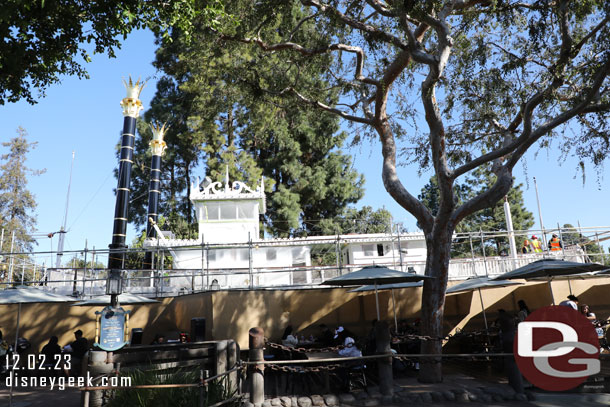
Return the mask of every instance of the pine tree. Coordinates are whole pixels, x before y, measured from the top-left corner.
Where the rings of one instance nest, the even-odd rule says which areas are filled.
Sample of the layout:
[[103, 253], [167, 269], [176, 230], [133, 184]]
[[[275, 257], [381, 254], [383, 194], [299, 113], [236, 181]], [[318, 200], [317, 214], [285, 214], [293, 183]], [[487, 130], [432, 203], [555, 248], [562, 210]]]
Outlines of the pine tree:
[[[0, 229], [4, 229], [4, 239], [3, 246], [0, 251], [5, 252], [10, 252], [12, 236], [14, 232], [14, 241], [13, 252], [30, 252], [36, 242], [31, 235], [36, 223], [36, 218], [34, 214], [37, 205], [35, 198], [27, 188], [28, 176], [36, 176], [42, 174], [46, 170], [32, 170], [25, 165], [28, 153], [37, 146], [37, 142], [27, 142], [27, 133], [21, 126], [17, 130], [18, 135], [7, 142], [2, 143], [3, 147], [7, 148], [8, 152], [0, 157], [1, 162], [0, 169]], [[15, 265], [24, 259], [14, 258]], [[4, 259], [6, 264], [8, 259]]]
[[322, 219], [319, 226], [324, 235], [343, 234], [355, 233], [360, 234], [383, 233], [390, 233], [393, 231], [392, 226], [392, 216], [390, 212], [384, 208], [379, 209], [374, 211], [371, 206], [364, 206], [360, 209], [352, 208], [347, 208], [343, 214], [332, 219]]
[[[149, 110], [144, 115], [146, 121], [168, 122], [171, 126], [166, 136], [168, 148], [163, 158], [161, 212], [168, 220], [168, 227], [173, 228], [180, 218], [193, 225], [192, 207], [188, 197], [193, 176], [191, 170], [197, 165], [205, 167], [205, 175], [216, 181], [223, 181], [228, 166], [231, 180], [239, 180], [255, 187], [263, 175], [267, 196], [267, 212], [263, 219], [265, 233], [277, 236], [314, 235], [322, 233], [318, 220], [339, 217], [348, 205], [356, 202], [362, 197], [364, 179], [352, 166], [351, 158], [340, 151], [347, 135], [340, 131], [337, 117], [311, 109], [303, 110], [295, 103], [286, 103], [279, 98], [262, 94], [257, 90], [273, 79], [276, 69], [290, 69], [290, 61], [253, 51], [240, 44], [214, 42], [210, 34], [203, 31], [190, 33], [188, 42], [176, 31], [172, 42], [162, 42], [154, 65], [164, 72]], [[136, 150], [136, 164], [132, 184], [133, 195], [131, 219], [138, 227], [145, 223], [149, 156], [145, 153], [150, 135], [141, 124]], [[317, 86], [324, 82], [321, 65], [318, 70], [299, 73]], [[254, 66], [257, 70], [244, 77], [245, 68]], [[284, 16], [278, 20], [297, 18]]]
[[33, 170], [25, 166], [28, 153], [37, 146], [37, 142], [27, 142], [27, 132], [20, 126], [17, 131], [18, 135], [7, 142], [2, 143], [3, 147], [8, 148], [9, 152], [0, 157], [3, 163], [0, 167], [0, 205], [1, 225], [5, 230], [5, 237], [15, 231], [15, 247], [22, 251], [30, 251], [35, 243], [31, 235], [36, 222], [36, 216], [31, 212], [35, 211], [37, 205], [34, 197], [27, 189], [28, 175], [38, 176], [46, 170]]
[[[469, 234], [473, 236], [471, 245], [471, 239], [462, 237], [455, 239], [452, 246], [452, 257], [470, 257], [474, 251], [475, 256], [481, 256], [483, 252], [483, 244], [478, 235], [481, 231], [486, 232], [507, 230], [504, 208], [504, 201], [500, 200], [489, 207], [466, 217], [456, 228], [456, 234]], [[515, 184], [508, 192], [507, 197], [510, 207], [514, 230], [527, 230], [534, 225], [534, 216], [526, 207], [523, 199], [522, 184]], [[478, 170], [462, 184], [454, 184], [454, 196], [459, 201], [455, 204], [461, 204], [495, 183], [495, 177], [490, 171]], [[436, 214], [438, 207], [438, 189], [435, 178], [431, 178], [429, 183], [423, 187], [418, 197], [430, 210], [432, 214]], [[499, 255], [504, 252], [509, 253], [509, 243], [505, 237], [493, 237], [484, 239], [485, 254], [491, 256]]]

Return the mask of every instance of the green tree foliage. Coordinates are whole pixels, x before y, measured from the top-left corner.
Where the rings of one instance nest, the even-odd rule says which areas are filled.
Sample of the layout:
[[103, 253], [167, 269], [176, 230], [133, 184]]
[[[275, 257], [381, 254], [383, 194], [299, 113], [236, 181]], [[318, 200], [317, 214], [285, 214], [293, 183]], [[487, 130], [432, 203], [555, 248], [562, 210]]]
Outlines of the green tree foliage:
[[324, 235], [343, 234], [347, 234], [354, 233], [359, 234], [382, 233], [392, 233], [392, 216], [390, 212], [384, 208], [375, 211], [369, 206], [365, 206], [360, 209], [352, 208], [346, 209], [344, 213], [332, 219], [325, 219], [320, 222], [320, 228]]
[[569, 248], [571, 246], [577, 246], [583, 249], [583, 250], [589, 257], [592, 262], [602, 263], [607, 265], [610, 264], [610, 256], [604, 253], [603, 247], [601, 245], [598, 241], [599, 237], [594, 235], [586, 236], [581, 232], [580, 228], [575, 227], [571, 224], [564, 224], [561, 230], [561, 236], [562, 242], [565, 248]]
[[[475, 256], [481, 255], [484, 246], [486, 255], [495, 256], [509, 252], [509, 242], [505, 237], [494, 236], [494, 232], [502, 232], [507, 230], [503, 198], [493, 205], [468, 216], [456, 227], [455, 231], [458, 237], [453, 241], [451, 257], [471, 257], [474, 250]], [[513, 230], [528, 230], [534, 225], [534, 216], [526, 207], [523, 198], [522, 184], [517, 184], [512, 187], [506, 196], [510, 205]], [[488, 171], [475, 171], [473, 178], [468, 178], [464, 184], [454, 184], [454, 195], [460, 204], [489, 188], [495, 181], [495, 175]], [[425, 204], [434, 215], [438, 209], [438, 187], [435, 178], [431, 178], [429, 183], [423, 187], [418, 199]], [[491, 237], [485, 237], [482, 244], [479, 234], [480, 230], [489, 235], [491, 231]], [[520, 242], [516, 242], [518, 250]], [[471, 240], [467, 235], [472, 236]]]
[[42, 96], [49, 85], [60, 81], [61, 75], [75, 75], [85, 79], [88, 74], [81, 63], [90, 61], [90, 53], [104, 53], [113, 58], [115, 50], [120, 48], [121, 42], [132, 30], [146, 27], [161, 35], [166, 35], [171, 27], [179, 27], [185, 32], [189, 32], [193, 19], [198, 18], [213, 26], [216, 17], [222, 14], [221, 2], [214, 0], [204, 2], [197, 0], [153, 1], [135, 0], [112, 1], [106, 0], [94, 1], [46, 0], [25, 1], [19, 0], [8, 0], [3, 2], [0, 17], [0, 94], [0, 104], [24, 99], [33, 104], [38, 96], [32, 93], [37, 90]]
[[28, 177], [43, 174], [45, 170], [34, 170], [26, 167], [27, 155], [32, 149], [36, 148], [37, 142], [28, 142], [27, 133], [21, 126], [17, 131], [19, 135], [1, 144], [9, 151], [1, 156], [2, 163], [0, 167], [0, 228], [5, 228], [3, 251], [9, 252], [11, 236], [14, 230], [15, 236], [15, 241], [13, 252], [22, 252], [31, 251], [36, 242], [32, 236], [36, 221], [34, 212], [37, 205], [34, 196], [27, 190]]
[[[279, 96], [261, 93], [260, 89], [275, 81], [276, 71], [290, 69], [290, 63], [280, 56], [270, 58], [263, 52], [250, 49], [248, 45], [215, 41], [214, 36], [202, 29], [192, 32], [187, 42], [180, 31], [176, 31], [171, 42], [163, 41], [157, 53], [155, 65], [164, 72], [149, 110], [145, 115], [146, 121], [168, 122], [170, 126], [167, 136], [168, 149], [163, 158], [161, 213], [168, 218], [170, 228], [181, 218], [194, 225], [189, 196], [193, 169], [198, 165], [205, 167], [205, 173], [212, 181], [224, 181], [227, 165], [231, 180], [242, 180], [252, 187], [257, 186], [263, 175], [267, 196], [267, 212], [264, 217], [265, 233], [276, 236], [313, 235], [323, 233], [319, 220], [338, 217], [348, 205], [357, 202], [362, 196], [364, 179], [352, 166], [351, 158], [340, 151], [348, 134], [339, 131], [338, 119], [333, 115], [312, 109], [301, 109], [297, 102], [287, 102]], [[134, 198], [130, 218], [140, 227], [145, 221], [149, 157], [144, 154], [151, 135], [140, 126], [141, 138], [136, 149], [136, 166], [140, 168], [134, 171]], [[299, 73], [300, 79], [325, 87], [324, 63]], [[299, 7], [287, 11], [269, 31], [276, 33], [303, 15]], [[310, 41], [317, 41], [314, 33]], [[241, 18], [252, 18], [247, 13]]]
[[[264, 50], [268, 59], [284, 58], [290, 69], [273, 71], [273, 79], [261, 84], [261, 92], [285, 96], [300, 103], [304, 109], [314, 108], [335, 114], [349, 121], [355, 128], [356, 138], [371, 137], [380, 141], [383, 155], [382, 178], [387, 192], [417, 220], [425, 235], [427, 246], [426, 274], [435, 278], [423, 284], [421, 333], [442, 337], [443, 315], [453, 232], [462, 220], [473, 213], [493, 206], [509, 192], [513, 183], [512, 170], [530, 148], [560, 148], [564, 155], [576, 155], [585, 168], [589, 162], [601, 166], [610, 151], [610, 83], [610, 8], [607, 2], [597, 0], [569, 1], [418, 1], [394, 2], [378, 0], [364, 2], [304, 0], [256, 2], [248, 12], [257, 17], [247, 19], [238, 14], [238, 24], [222, 29], [218, 38], [251, 44], [253, 50]], [[412, 194], [410, 177], [399, 177], [397, 164], [414, 164], [425, 170], [432, 169], [439, 188], [438, 209], [435, 215]], [[462, 203], [457, 199], [454, 186], [479, 167], [490, 169], [496, 177], [494, 183]], [[326, 64], [326, 82], [317, 84], [301, 79], [301, 73], [320, 65]], [[420, 371], [420, 380], [428, 382], [442, 380], [441, 364], [424, 364]], [[302, 8], [304, 15], [281, 27], [277, 23], [295, 8]], [[441, 341], [429, 341], [422, 344], [422, 353], [441, 353]], [[227, 0], [226, 7], [232, 10], [241, 2]], [[253, 64], [255, 68], [263, 62], [259, 59]]]
[[[322, 219], [317, 226], [323, 235], [334, 235], [355, 233], [359, 234], [380, 233], [390, 233], [393, 229], [391, 212], [383, 208], [374, 211], [372, 207], [365, 206], [360, 209], [352, 208], [348, 208], [341, 214], [329, 219]], [[312, 264], [316, 266], [335, 266], [337, 263], [337, 245], [315, 245], [311, 251]]]
[[31, 251], [36, 242], [32, 235], [36, 223], [35, 210], [37, 205], [34, 196], [27, 190], [28, 177], [42, 174], [46, 170], [34, 170], [26, 167], [27, 156], [30, 151], [36, 147], [37, 142], [27, 142], [27, 132], [21, 127], [17, 129], [18, 136], [1, 145], [9, 151], [0, 156], [1, 163], [0, 168], [0, 230], [4, 229], [4, 238], [0, 252], [11, 253], [11, 243], [14, 234], [14, 243], [12, 247], [12, 253], [20, 252], [25, 254], [0, 257], [0, 275], [4, 280], [9, 276], [11, 261], [13, 265], [13, 280], [18, 280], [19, 265], [24, 263], [26, 276], [32, 275], [33, 271], [26, 252]]

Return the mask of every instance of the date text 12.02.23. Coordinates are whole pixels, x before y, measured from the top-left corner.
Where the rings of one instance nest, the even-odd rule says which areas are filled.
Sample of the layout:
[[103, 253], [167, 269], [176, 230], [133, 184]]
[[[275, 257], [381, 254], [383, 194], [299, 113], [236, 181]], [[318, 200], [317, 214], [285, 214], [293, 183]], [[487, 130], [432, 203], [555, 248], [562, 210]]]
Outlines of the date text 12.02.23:
[[40, 370], [54, 370], [71, 369], [71, 354], [55, 354], [52, 359], [48, 358], [46, 354], [30, 354], [23, 358], [18, 354], [7, 355], [5, 362], [6, 364], [6, 370], [18, 370], [22, 369], [33, 370], [37, 369]]

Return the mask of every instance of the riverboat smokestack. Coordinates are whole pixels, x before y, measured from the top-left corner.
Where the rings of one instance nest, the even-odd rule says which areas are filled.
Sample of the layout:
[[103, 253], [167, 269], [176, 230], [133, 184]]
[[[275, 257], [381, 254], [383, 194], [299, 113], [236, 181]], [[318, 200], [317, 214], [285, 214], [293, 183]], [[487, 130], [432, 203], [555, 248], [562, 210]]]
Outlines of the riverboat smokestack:
[[113, 227], [112, 242], [109, 246], [109, 252], [108, 269], [110, 270], [106, 288], [106, 293], [111, 295], [111, 301], [113, 306], [117, 305], [117, 296], [122, 292], [122, 271], [124, 264], [126, 235], [131, 173], [132, 168], [135, 138], [136, 121], [139, 113], [143, 108], [139, 96], [145, 84], [139, 80], [133, 82], [130, 76], [129, 82], [123, 81], [127, 91], [127, 95], [121, 102], [124, 120], [120, 154], [116, 200], [114, 222]]
[[[154, 238], [158, 235], [153, 225], [157, 223], [158, 217], [158, 205], [160, 193], [161, 159], [164, 151], [166, 147], [166, 143], [163, 139], [167, 129], [165, 124], [161, 126], [152, 124], [151, 129], [153, 134], [153, 138], [150, 144], [152, 156], [151, 161], [151, 166], [149, 190], [148, 203], [147, 229], [146, 234], [147, 238]], [[152, 252], [147, 252], [145, 256], [144, 265], [144, 269], [152, 269]]]

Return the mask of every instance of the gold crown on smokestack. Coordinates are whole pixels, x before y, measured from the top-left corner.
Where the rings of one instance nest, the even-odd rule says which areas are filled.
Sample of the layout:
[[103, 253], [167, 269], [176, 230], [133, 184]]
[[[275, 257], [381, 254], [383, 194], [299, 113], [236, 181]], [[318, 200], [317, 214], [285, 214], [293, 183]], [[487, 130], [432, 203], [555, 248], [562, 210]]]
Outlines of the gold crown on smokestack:
[[153, 134], [153, 139], [150, 143], [151, 150], [153, 155], [162, 155], [166, 147], [165, 141], [163, 140], [165, 133], [169, 128], [169, 126], [166, 127], [166, 123], [159, 125], [159, 123], [154, 122], [149, 125]]
[[124, 85], [127, 91], [127, 98], [139, 99], [140, 94], [147, 82], [141, 80], [141, 78], [134, 82], [133, 81], [130, 75], [128, 82], [124, 78], [123, 81]]
[[135, 118], [139, 117], [139, 111], [143, 109], [142, 103], [139, 99], [140, 94], [142, 90], [145, 86], [146, 82], [139, 79], [136, 81], [134, 83], [130, 75], [129, 77], [129, 81], [122, 79], [127, 91], [127, 97], [123, 99], [120, 103], [123, 109], [123, 115]]

